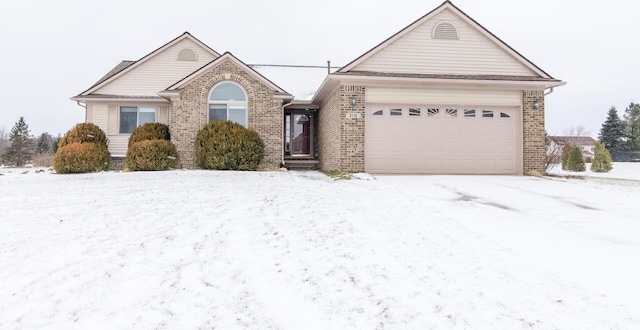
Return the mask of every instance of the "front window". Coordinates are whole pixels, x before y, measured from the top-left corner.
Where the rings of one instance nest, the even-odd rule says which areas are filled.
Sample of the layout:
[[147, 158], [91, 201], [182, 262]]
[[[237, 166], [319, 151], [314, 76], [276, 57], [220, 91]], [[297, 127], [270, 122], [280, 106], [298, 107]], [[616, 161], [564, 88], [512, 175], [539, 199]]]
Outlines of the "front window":
[[215, 86], [210, 93], [208, 103], [209, 121], [218, 120], [229, 120], [245, 127], [248, 127], [247, 118], [247, 99], [246, 94], [242, 88], [237, 84], [232, 82], [224, 82]]
[[135, 128], [142, 125], [146, 123], [152, 123], [156, 122], [156, 108], [152, 107], [145, 107], [125, 106], [121, 106], [120, 109], [120, 123], [119, 132], [122, 134], [128, 134], [132, 133]]

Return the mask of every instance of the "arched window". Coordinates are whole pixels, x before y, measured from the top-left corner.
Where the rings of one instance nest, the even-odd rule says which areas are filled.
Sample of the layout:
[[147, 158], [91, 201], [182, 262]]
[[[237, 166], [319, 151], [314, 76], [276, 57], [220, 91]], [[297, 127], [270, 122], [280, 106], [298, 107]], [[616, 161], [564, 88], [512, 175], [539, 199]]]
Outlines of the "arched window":
[[209, 95], [208, 104], [208, 117], [209, 121], [216, 120], [229, 120], [239, 124], [247, 128], [247, 97], [245, 91], [237, 83], [226, 81], [218, 84], [213, 87]]
[[457, 28], [453, 24], [449, 22], [444, 21], [439, 23], [434, 27], [432, 37], [435, 39], [458, 39], [459, 37]]

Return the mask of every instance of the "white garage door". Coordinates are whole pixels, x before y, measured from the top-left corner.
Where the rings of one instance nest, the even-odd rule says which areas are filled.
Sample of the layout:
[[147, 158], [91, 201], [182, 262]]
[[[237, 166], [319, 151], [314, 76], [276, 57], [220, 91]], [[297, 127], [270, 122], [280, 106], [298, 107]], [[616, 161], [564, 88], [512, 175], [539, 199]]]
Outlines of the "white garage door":
[[519, 107], [478, 107], [367, 105], [365, 124], [365, 170], [370, 173], [458, 174], [521, 174], [522, 142], [520, 131], [521, 123]]

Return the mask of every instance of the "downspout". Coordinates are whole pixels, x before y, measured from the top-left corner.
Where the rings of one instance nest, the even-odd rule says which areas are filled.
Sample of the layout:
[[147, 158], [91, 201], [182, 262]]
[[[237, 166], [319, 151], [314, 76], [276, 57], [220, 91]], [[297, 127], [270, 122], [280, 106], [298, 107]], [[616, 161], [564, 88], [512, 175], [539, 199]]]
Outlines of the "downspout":
[[86, 103], [84, 104], [85, 105], [81, 104], [81, 101], [77, 101], [77, 105], [84, 108], [85, 110], [85, 124], [87, 121], [87, 110]]
[[554, 89], [554, 87], [549, 87], [549, 91], [548, 92], [544, 92], [543, 96], [546, 96], [552, 93], [553, 93]]
[[[283, 141], [283, 143], [281, 143], [281, 159], [280, 168], [285, 167], [286, 167], [286, 163], [284, 158], [285, 152], [285, 145], [286, 141]], [[290, 99], [292, 100], [288, 103], [283, 104], [282, 109], [282, 114], [281, 119], [284, 123], [285, 115], [285, 108], [293, 103], [293, 99]], [[284, 133], [284, 130], [280, 133], [283, 134], [284, 139], [286, 137]], [[284, 128], [284, 124], [283, 123], [283, 125]]]

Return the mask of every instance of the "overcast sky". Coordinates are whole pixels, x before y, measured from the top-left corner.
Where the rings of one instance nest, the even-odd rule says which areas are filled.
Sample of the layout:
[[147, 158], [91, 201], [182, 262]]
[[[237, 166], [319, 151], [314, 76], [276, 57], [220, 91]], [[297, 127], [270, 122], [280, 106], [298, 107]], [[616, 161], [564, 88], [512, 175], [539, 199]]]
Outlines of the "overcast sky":
[[[0, 125], [8, 132], [20, 116], [24, 116], [34, 136], [44, 132], [63, 134], [75, 124], [84, 120], [84, 110], [69, 99], [87, 89], [121, 60], [137, 60], [186, 31], [219, 52], [229, 51], [246, 63], [325, 65], [327, 60], [338, 66], [344, 65], [441, 4], [441, 0], [324, 0], [320, 1], [280, 0], [263, 1], [233, 0], [200, 1], [192, 0], [170, 1], [115, 0], [95, 2], [84, 0], [35, 0], [4, 2], [0, 15]], [[454, 4], [519, 52], [551, 75], [568, 83], [547, 97], [546, 127], [550, 134], [561, 134], [569, 128], [582, 125], [596, 138], [609, 107], [616, 106], [620, 115], [631, 101], [640, 102], [640, 61], [638, 56], [640, 29], [637, 20], [640, 2], [632, 0], [593, 1], [558, 0], [517, 1], [509, 0], [455, 0]]]

